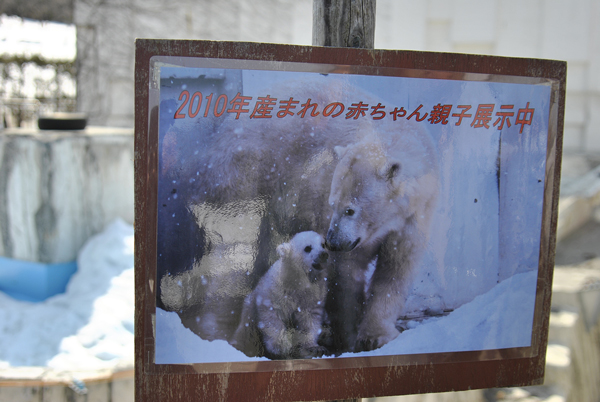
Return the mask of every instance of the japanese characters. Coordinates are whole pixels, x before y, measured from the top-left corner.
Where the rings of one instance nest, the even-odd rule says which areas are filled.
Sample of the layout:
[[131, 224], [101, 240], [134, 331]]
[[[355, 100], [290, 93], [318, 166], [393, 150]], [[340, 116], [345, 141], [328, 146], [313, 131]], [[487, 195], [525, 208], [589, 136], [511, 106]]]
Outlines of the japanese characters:
[[371, 105], [362, 101], [345, 104], [343, 102], [335, 101], [322, 105], [309, 98], [302, 100], [291, 97], [287, 99], [279, 99], [269, 95], [257, 97], [255, 101], [252, 96], [243, 96], [239, 93], [229, 101], [225, 93], [218, 96], [214, 104], [212, 103], [213, 93], [203, 98], [203, 94], [197, 91], [192, 94], [187, 90], [183, 90], [178, 97], [182, 103], [174, 114], [174, 119], [194, 118], [203, 110], [203, 116], [207, 117], [212, 109], [214, 117], [222, 117], [225, 113], [234, 115], [236, 120], [246, 114], [250, 119], [284, 118], [296, 115], [302, 118], [316, 117], [320, 115], [331, 118], [341, 117], [347, 119], [368, 118], [374, 120], [390, 118], [395, 121], [402, 118], [419, 122], [444, 125], [451, 124], [458, 126], [469, 123], [472, 128], [478, 128], [502, 130], [505, 126], [520, 125], [521, 134], [525, 125], [531, 125], [535, 109], [530, 107], [530, 101], [523, 107], [517, 107], [513, 104], [504, 104], [498, 105], [491, 103], [472, 105], [437, 104], [428, 109], [421, 104], [410, 112], [403, 107], [388, 107], [380, 102]]

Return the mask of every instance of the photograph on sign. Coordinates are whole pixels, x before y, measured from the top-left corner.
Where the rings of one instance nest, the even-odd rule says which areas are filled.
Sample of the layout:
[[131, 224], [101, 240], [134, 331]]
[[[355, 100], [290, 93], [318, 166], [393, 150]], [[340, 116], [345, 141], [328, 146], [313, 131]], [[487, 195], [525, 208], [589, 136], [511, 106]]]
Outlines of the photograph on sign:
[[186, 364], [305, 359], [322, 360], [372, 356], [400, 356], [513, 349], [525, 357], [532, 352], [552, 86], [542, 81], [457, 79], [442, 72], [426, 77], [356, 73], [343, 66], [321, 71], [282, 71], [280, 63], [248, 63], [242, 69], [230, 60], [213, 63], [197, 61], [197, 66], [155, 62], [153, 80], [157, 92], [158, 120], [155, 364]]

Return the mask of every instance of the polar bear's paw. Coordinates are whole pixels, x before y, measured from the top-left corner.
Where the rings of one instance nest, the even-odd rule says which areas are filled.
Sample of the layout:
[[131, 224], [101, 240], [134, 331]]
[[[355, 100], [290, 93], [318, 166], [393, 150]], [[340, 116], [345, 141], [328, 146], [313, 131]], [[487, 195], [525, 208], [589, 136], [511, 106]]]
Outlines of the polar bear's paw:
[[401, 333], [393, 327], [389, 329], [381, 327], [377, 329], [373, 328], [364, 331], [360, 331], [355, 345], [354, 352], [371, 351], [379, 348], [396, 338]]
[[301, 348], [299, 354], [301, 359], [302, 358], [308, 358], [321, 357], [328, 354], [328, 349], [322, 346], [318, 345], [314, 345], [309, 347]]

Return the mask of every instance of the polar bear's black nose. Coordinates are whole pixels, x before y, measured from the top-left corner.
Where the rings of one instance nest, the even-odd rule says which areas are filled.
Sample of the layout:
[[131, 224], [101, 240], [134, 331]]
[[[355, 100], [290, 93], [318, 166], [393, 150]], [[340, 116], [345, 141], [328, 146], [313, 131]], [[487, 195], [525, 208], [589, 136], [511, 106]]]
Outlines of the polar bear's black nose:
[[331, 227], [328, 231], [327, 236], [325, 243], [326, 248], [331, 251], [341, 251], [342, 249], [339, 244], [338, 240], [336, 238], [336, 233]]
[[334, 233], [332, 229], [329, 229], [325, 240], [325, 244], [326, 248], [332, 251], [336, 251], [334, 246], [332, 244], [332, 239], [334, 235]]

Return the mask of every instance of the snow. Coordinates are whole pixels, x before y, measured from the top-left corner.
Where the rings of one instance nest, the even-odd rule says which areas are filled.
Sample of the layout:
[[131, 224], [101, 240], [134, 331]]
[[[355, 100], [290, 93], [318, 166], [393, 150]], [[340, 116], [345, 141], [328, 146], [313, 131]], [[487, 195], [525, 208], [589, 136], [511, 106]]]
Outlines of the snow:
[[438, 318], [432, 318], [419, 324], [414, 328], [403, 332], [393, 341], [379, 349], [371, 352], [343, 355], [347, 357], [414, 354], [425, 353], [437, 353], [510, 348], [530, 346], [533, 323], [533, 311], [537, 279], [537, 271], [531, 271], [526, 273], [518, 274], [502, 282], [486, 293], [465, 304], [446, 316]]
[[221, 363], [246, 361], [269, 360], [265, 358], [250, 358], [231, 346], [225, 341], [221, 340], [209, 341], [202, 339], [187, 328], [183, 326], [176, 312], [167, 312], [161, 309], [157, 308], [156, 327], [156, 340], [157, 346], [155, 360], [157, 364], [189, 364], [203, 362]]
[[76, 30], [75, 25], [71, 25], [53, 22], [41, 22], [13, 16], [0, 15], [0, 54], [9, 55], [18, 55], [28, 57], [36, 55], [48, 60], [74, 60], [76, 55]]
[[[446, 316], [427, 320], [420, 323], [413, 321], [410, 329], [403, 332], [393, 341], [374, 351], [357, 353], [345, 353], [341, 357], [354, 357], [453, 352], [496, 349], [531, 346], [531, 342], [537, 275], [537, 270], [515, 275], [499, 284], [486, 293], [465, 304]], [[182, 325], [177, 313], [157, 309], [156, 364], [182, 364], [216, 362], [235, 362], [265, 360], [264, 358], [249, 358], [232, 347], [224, 341], [204, 341]]]
[[[76, 25], [53, 22], [43, 22], [12, 16], [0, 15], [0, 54], [9, 58], [13, 57], [30, 58], [37, 56], [46, 61], [58, 61], [65, 62], [74, 61], [76, 57]], [[66, 73], [57, 73], [56, 69], [51, 66], [40, 66], [34, 63], [25, 63], [19, 67], [17, 64], [7, 64], [6, 75], [2, 80], [4, 99], [17, 98], [39, 99], [45, 96], [55, 96], [49, 94], [59, 85], [59, 91], [58, 96], [74, 97], [76, 93], [76, 84], [74, 78]], [[42, 107], [40, 111], [44, 113], [52, 111]], [[26, 126], [32, 124], [32, 121], [24, 122]]]
[[31, 366], [45, 366], [59, 370], [93, 370], [133, 364], [134, 354], [134, 282], [133, 227], [120, 220], [115, 220], [101, 233], [91, 238], [80, 251], [78, 258], [78, 270], [70, 280], [65, 293], [54, 296], [41, 303], [32, 303], [15, 300], [0, 292], [0, 367]]
[[[104, 232], [89, 240], [81, 251], [78, 260], [78, 270], [69, 283], [66, 293], [55, 296], [41, 303], [19, 302], [0, 292], [0, 367], [21, 366], [45, 366], [60, 370], [88, 370], [108, 368], [125, 364], [133, 364], [134, 338], [133, 320], [134, 308], [133, 227], [119, 220], [108, 226]], [[444, 317], [430, 319], [419, 323], [415, 321], [393, 341], [378, 350], [360, 353], [345, 353], [342, 357], [397, 355], [525, 347], [530, 345], [537, 276], [536, 270], [515, 275]], [[263, 358], [249, 358], [222, 340], [210, 341], [202, 339], [183, 326], [177, 314], [157, 309], [156, 326], [156, 362], [160, 364], [183, 364], [213, 362], [233, 362], [267, 360]]]
[[[41, 303], [17, 301], [0, 292], [0, 367], [31, 366], [45, 366], [59, 370], [94, 370], [134, 364], [134, 294], [133, 227], [118, 219], [101, 233], [90, 239], [81, 250], [78, 260], [78, 270], [73, 276], [64, 294], [57, 295]], [[413, 323], [392, 342], [375, 351], [341, 355], [347, 357], [447, 352], [530, 346], [537, 275], [536, 270], [513, 276], [446, 316]], [[183, 326], [177, 314], [157, 309], [156, 326], [156, 363], [183, 364], [209, 362], [232, 362], [266, 360], [263, 358], [249, 358], [222, 340], [210, 341], [202, 339]]]

